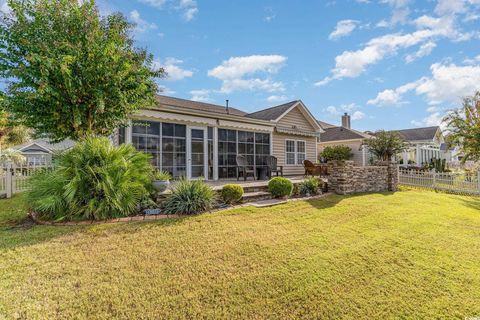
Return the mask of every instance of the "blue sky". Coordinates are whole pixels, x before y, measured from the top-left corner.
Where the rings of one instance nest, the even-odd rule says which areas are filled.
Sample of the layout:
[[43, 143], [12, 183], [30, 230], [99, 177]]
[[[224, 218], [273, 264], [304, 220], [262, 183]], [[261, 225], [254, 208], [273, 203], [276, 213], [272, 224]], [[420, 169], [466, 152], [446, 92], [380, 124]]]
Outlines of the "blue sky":
[[339, 123], [341, 113], [346, 111], [353, 115], [353, 126], [360, 130], [395, 129], [438, 124], [445, 111], [459, 105], [460, 98], [480, 88], [480, 0], [460, 0], [418, 1], [409, 0], [271, 1], [237, 0], [233, 1], [191, 0], [102, 0], [98, 2], [102, 14], [120, 11], [138, 25], [134, 34], [138, 46], [147, 48], [155, 56], [156, 62], [169, 72], [169, 78], [158, 82], [167, 95], [221, 104], [228, 98], [231, 105], [247, 111], [252, 111], [300, 98], [318, 119], [333, 123]]

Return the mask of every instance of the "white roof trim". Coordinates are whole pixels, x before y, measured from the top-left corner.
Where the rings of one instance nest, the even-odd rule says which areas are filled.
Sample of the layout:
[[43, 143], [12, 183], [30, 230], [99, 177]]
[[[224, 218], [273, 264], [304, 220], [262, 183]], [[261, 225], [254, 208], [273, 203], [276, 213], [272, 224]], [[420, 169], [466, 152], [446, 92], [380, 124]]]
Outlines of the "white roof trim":
[[21, 152], [30, 147], [35, 145], [35, 146], [39, 147], [39, 148], [44, 150], [49, 153], [53, 153], [51, 152], [53, 151], [45, 147], [38, 144], [38, 143], [32, 142], [34, 143], [31, 143], [19, 149], [20, 153]]
[[276, 131], [280, 133], [282, 133], [294, 135], [309, 136], [316, 137], [320, 137], [320, 132], [314, 132], [296, 129], [287, 128], [281, 127], [276, 127]]
[[313, 127], [316, 128], [317, 133], [318, 132], [324, 132], [324, 131], [315, 118], [308, 109], [303, 103], [302, 101], [298, 101], [298, 102], [294, 104], [289, 108], [281, 115], [276, 119], [275, 118], [274, 122], [278, 122], [280, 120], [296, 107], [299, 106], [301, 107], [300, 110]]

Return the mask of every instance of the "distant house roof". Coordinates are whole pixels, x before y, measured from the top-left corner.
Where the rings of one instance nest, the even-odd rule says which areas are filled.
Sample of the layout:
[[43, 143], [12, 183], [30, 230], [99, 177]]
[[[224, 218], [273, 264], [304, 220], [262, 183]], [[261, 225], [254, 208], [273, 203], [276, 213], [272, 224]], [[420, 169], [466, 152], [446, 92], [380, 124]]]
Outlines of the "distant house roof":
[[431, 126], [433, 127], [428, 127], [416, 128], [400, 130], [393, 130], [391, 131], [398, 132], [405, 140], [410, 141], [415, 141], [432, 140], [434, 139], [439, 128], [438, 126]]
[[53, 143], [48, 140], [50, 139], [43, 138], [37, 139], [27, 143], [13, 147], [15, 149], [20, 151], [24, 151], [28, 152], [29, 148], [32, 151], [39, 147], [44, 150], [48, 152], [54, 152], [66, 150], [74, 146], [75, 142], [73, 140], [67, 139], [63, 141], [57, 143]]
[[301, 100], [296, 100], [284, 104], [272, 107], [265, 109], [252, 113], [247, 114], [244, 116], [251, 118], [270, 121], [278, 119], [281, 115], [285, 113], [287, 110], [300, 101]]
[[370, 135], [361, 132], [353, 129], [349, 129], [341, 126], [331, 127], [324, 128], [325, 132], [320, 134], [320, 142], [327, 142], [347, 140], [362, 139], [367, 139], [371, 137]]
[[[216, 113], [227, 114], [226, 106], [222, 106], [218, 105], [201, 102], [172, 97], [166, 96], [158, 95], [156, 99], [161, 104], [183, 108], [193, 110], [197, 110], [211, 112]], [[243, 116], [247, 113], [235, 108], [229, 107], [228, 110], [228, 114], [239, 116]]]

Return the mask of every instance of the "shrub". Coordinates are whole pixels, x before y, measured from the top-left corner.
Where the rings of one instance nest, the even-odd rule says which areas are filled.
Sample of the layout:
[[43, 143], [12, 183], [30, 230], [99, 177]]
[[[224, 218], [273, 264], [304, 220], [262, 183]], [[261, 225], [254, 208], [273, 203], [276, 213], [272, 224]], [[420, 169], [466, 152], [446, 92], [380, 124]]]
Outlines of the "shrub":
[[228, 204], [231, 204], [239, 201], [242, 197], [244, 193], [243, 187], [237, 184], [227, 184], [222, 188], [222, 192], [221, 194], [224, 202]]
[[307, 194], [314, 195], [318, 193], [321, 186], [321, 185], [320, 181], [316, 178], [314, 177], [310, 177], [303, 181], [300, 185], [299, 190], [300, 194], [305, 195]]
[[353, 155], [352, 150], [350, 147], [342, 145], [337, 145], [339, 146], [328, 146], [324, 148], [320, 155], [322, 157], [327, 161], [340, 160], [349, 160]]
[[293, 185], [291, 181], [286, 178], [282, 177], [274, 177], [269, 181], [268, 186], [268, 190], [272, 195], [274, 197], [283, 197], [291, 195], [293, 189]]
[[217, 194], [211, 187], [201, 180], [191, 180], [181, 179], [175, 183], [172, 188], [172, 194], [164, 201], [164, 212], [171, 214], [193, 214], [198, 213], [212, 209], [217, 204]]
[[167, 171], [163, 170], [164, 171], [155, 171], [153, 175], [153, 179], [155, 180], [159, 180], [163, 181], [167, 180], [168, 181], [172, 179], [172, 178], [171, 174]]
[[113, 146], [107, 138], [90, 137], [78, 143], [71, 149], [58, 155], [56, 159], [56, 167], [51, 171], [45, 171], [33, 176], [30, 182], [30, 189], [26, 194], [27, 200], [33, 210], [44, 218], [58, 220], [105, 219], [130, 215], [136, 211], [139, 204], [149, 193], [151, 189], [151, 176], [152, 168], [147, 154], [138, 152], [130, 145]]

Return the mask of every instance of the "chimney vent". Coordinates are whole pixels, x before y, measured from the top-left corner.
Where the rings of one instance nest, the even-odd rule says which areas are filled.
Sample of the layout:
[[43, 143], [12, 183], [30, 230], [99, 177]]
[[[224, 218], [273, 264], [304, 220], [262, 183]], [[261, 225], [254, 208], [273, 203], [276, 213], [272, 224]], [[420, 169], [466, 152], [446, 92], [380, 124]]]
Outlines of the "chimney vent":
[[350, 115], [347, 115], [349, 114], [345, 112], [341, 119], [342, 127], [344, 127], [350, 129], [351, 127], [351, 119]]
[[230, 100], [226, 99], [226, 113], [229, 114], [229, 101]]

